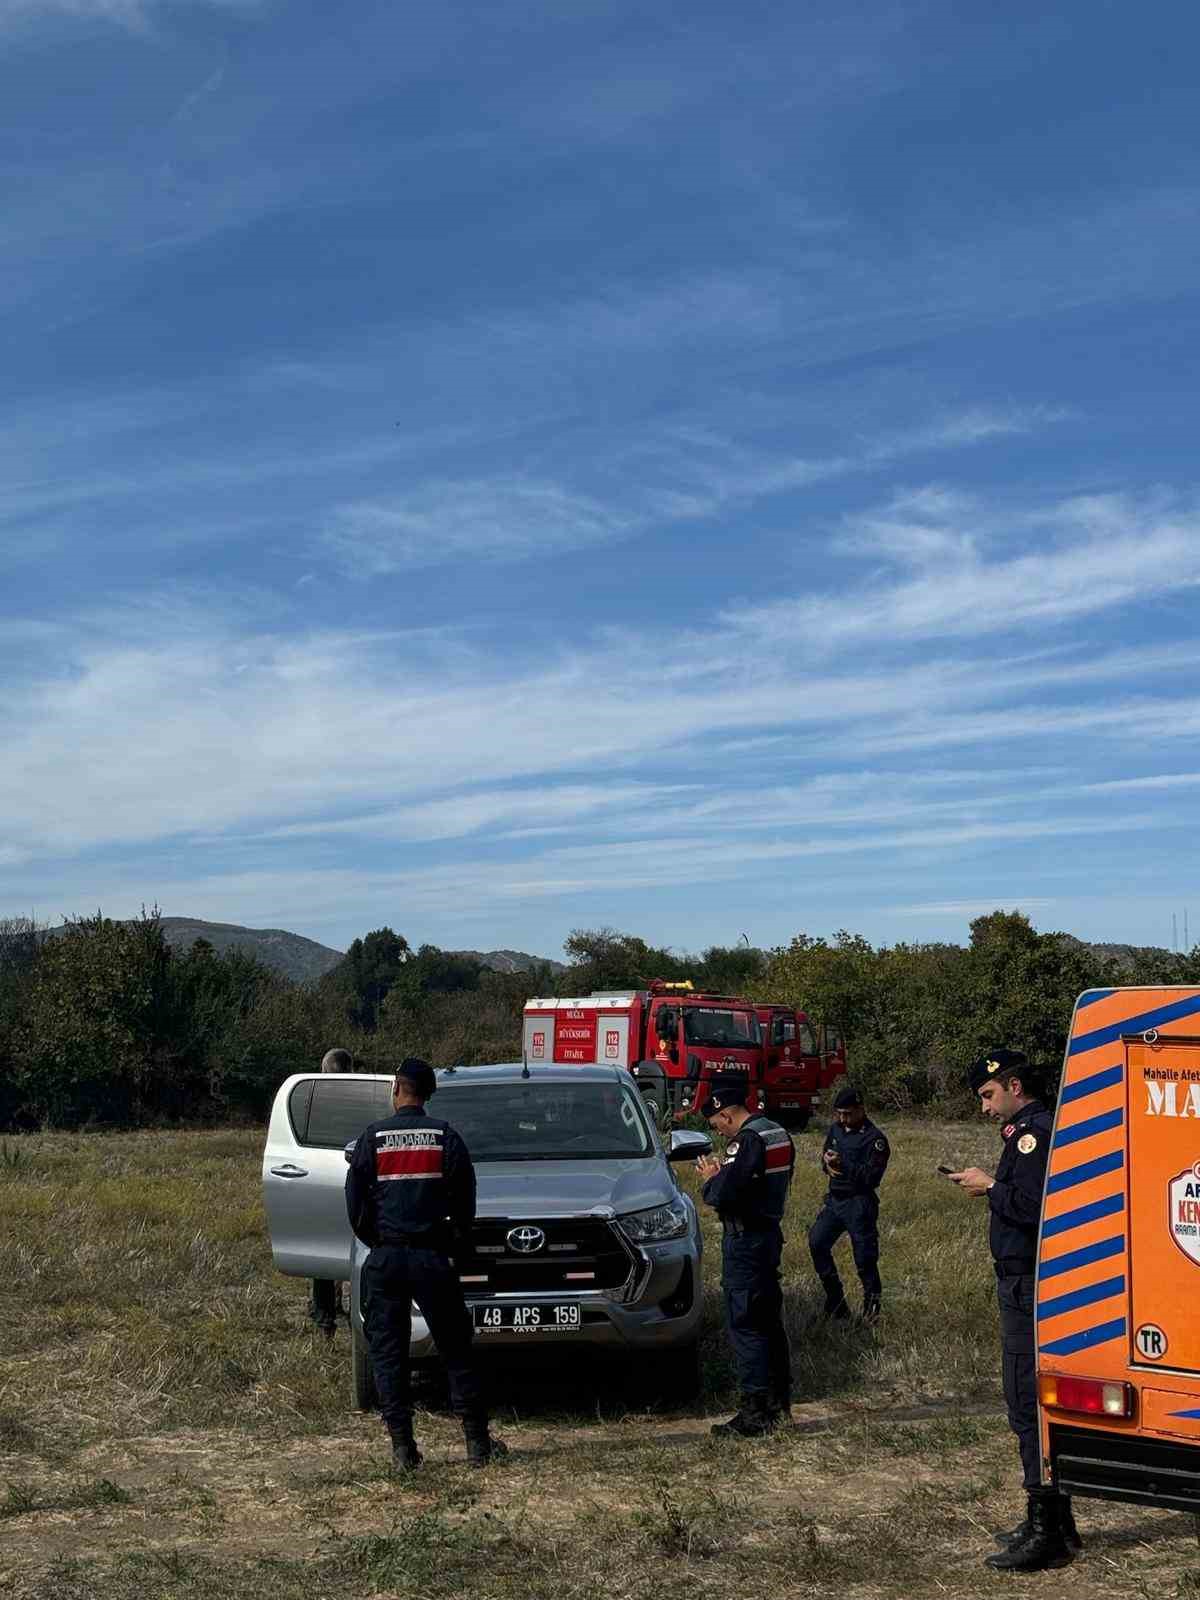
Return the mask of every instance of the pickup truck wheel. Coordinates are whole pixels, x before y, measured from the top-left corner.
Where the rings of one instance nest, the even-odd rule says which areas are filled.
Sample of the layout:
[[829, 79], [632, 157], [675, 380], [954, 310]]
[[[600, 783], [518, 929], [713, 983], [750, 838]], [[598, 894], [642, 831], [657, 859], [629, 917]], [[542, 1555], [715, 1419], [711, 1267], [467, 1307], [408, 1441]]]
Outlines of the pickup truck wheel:
[[377, 1409], [379, 1403], [367, 1344], [356, 1307], [352, 1305], [350, 1321], [351, 1343], [351, 1366], [354, 1403], [359, 1410], [370, 1411]]

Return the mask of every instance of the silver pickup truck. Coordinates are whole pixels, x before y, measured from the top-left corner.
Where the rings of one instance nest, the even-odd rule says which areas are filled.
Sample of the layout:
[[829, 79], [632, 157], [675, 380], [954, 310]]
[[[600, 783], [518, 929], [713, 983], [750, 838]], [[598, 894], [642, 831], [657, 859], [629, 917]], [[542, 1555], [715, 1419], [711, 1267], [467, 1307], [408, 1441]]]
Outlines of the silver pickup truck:
[[[703, 1133], [679, 1130], [662, 1139], [634, 1080], [622, 1069], [604, 1066], [523, 1066], [519, 1063], [440, 1071], [431, 1113], [448, 1120], [463, 1136], [476, 1168], [479, 1198], [470, 1249], [456, 1263], [481, 1348], [563, 1348], [625, 1355], [659, 1395], [685, 1399], [698, 1387], [701, 1233], [695, 1206], [678, 1185], [669, 1163], [705, 1154], [712, 1146]], [[287, 1078], [275, 1097], [263, 1160], [264, 1196], [275, 1266], [286, 1274], [351, 1281], [352, 1384], [357, 1405], [369, 1410], [376, 1402], [362, 1321], [360, 1273], [367, 1251], [349, 1230], [344, 1199], [346, 1152], [367, 1124], [392, 1114], [390, 1076], [304, 1074]], [[415, 1362], [434, 1355], [428, 1328], [414, 1306], [411, 1352]]]

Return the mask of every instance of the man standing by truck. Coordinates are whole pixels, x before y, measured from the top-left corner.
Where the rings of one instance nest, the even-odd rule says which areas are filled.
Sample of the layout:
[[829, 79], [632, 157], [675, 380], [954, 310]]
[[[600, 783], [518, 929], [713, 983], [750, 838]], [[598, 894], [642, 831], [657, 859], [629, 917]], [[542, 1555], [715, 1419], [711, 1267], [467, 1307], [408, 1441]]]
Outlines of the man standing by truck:
[[346, 1206], [352, 1230], [371, 1250], [362, 1271], [367, 1339], [383, 1418], [392, 1440], [394, 1465], [400, 1472], [416, 1469], [422, 1460], [414, 1437], [410, 1366], [411, 1313], [414, 1302], [423, 1315], [447, 1370], [453, 1410], [462, 1422], [469, 1466], [482, 1467], [507, 1448], [491, 1434], [482, 1384], [471, 1356], [473, 1329], [452, 1255], [470, 1234], [476, 1206], [476, 1175], [465, 1142], [449, 1123], [426, 1115], [425, 1104], [437, 1088], [433, 1067], [417, 1057], [402, 1061], [393, 1081], [393, 1116], [367, 1126], [353, 1150], [346, 1181]]
[[990, 1215], [989, 1244], [996, 1272], [1001, 1325], [1003, 1385], [1010, 1427], [1017, 1436], [1027, 1497], [1027, 1518], [1010, 1532], [996, 1536], [1004, 1548], [985, 1559], [987, 1565], [999, 1570], [1026, 1572], [1067, 1565], [1081, 1547], [1068, 1498], [1042, 1485], [1035, 1356], [1035, 1282], [1038, 1232], [1054, 1117], [1032, 1091], [1034, 1082], [1025, 1053], [999, 1047], [973, 1064], [968, 1073], [969, 1086], [978, 1095], [984, 1115], [1002, 1123], [1004, 1148], [994, 1176], [974, 1167], [947, 1174], [967, 1195], [987, 1199]]
[[844, 1232], [850, 1235], [855, 1264], [863, 1288], [863, 1322], [872, 1323], [878, 1319], [881, 1306], [881, 1281], [879, 1273], [878, 1190], [891, 1154], [886, 1136], [867, 1116], [861, 1091], [848, 1085], [839, 1092], [834, 1101], [835, 1119], [827, 1133], [820, 1161], [830, 1181], [824, 1204], [807, 1235], [813, 1264], [825, 1294], [824, 1316], [840, 1320], [851, 1316], [831, 1249]]
[[782, 1318], [781, 1254], [784, 1241], [781, 1226], [795, 1162], [795, 1150], [789, 1132], [763, 1115], [747, 1111], [747, 1082], [738, 1078], [716, 1078], [702, 1110], [712, 1129], [728, 1140], [723, 1159], [703, 1156], [696, 1164], [703, 1181], [703, 1200], [717, 1211], [722, 1221], [722, 1285], [727, 1326], [739, 1379], [740, 1403], [734, 1418], [711, 1429], [715, 1436], [759, 1437], [770, 1432], [789, 1415], [791, 1394], [790, 1352]]

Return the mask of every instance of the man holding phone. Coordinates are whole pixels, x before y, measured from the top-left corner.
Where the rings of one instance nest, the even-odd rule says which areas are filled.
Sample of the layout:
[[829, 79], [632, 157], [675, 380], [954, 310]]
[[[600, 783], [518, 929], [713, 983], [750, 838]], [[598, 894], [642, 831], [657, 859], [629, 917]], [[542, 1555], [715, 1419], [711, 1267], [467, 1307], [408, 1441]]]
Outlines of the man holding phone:
[[841, 1281], [831, 1250], [843, 1233], [849, 1233], [856, 1267], [863, 1290], [863, 1322], [874, 1323], [880, 1314], [882, 1285], [879, 1272], [878, 1189], [890, 1157], [890, 1146], [884, 1133], [867, 1117], [862, 1092], [848, 1085], [837, 1094], [834, 1103], [835, 1119], [826, 1136], [820, 1161], [830, 1183], [822, 1208], [809, 1231], [808, 1239], [813, 1265], [825, 1293], [824, 1316], [842, 1321], [850, 1316]]
[[703, 1181], [703, 1200], [716, 1210], [722, 1221], [722, 1285], [727, 1327], [739, 1379], [740, 1403], [734, 1418], [711, 1429], [715, 1436], [759, 1437], [770, 1432], [789, 1415], [791, 1383], [790, 1352], [782, 1318], [781, 1254], [784, 1241], [781, 1226], [795, 1162], [795, 1149], [788, 1131], [762, 1114], [746, 1110], [747, 1085], [743, 1077], [716, 1078], [701, 1109], [711, 1128], [727, 1140], [723, 1159], [702, 1156], [695, 1165]]
[[1042, 1485], [1035, 1352], [1035, 1280], [1038, 1231], [1054, 1118], [1034, 1091], [1034, 1079], [1024, 1052], [998, 1047], [969, 1068], [968, 1083], [979, 1099], [983, 1114], [1002, 1124], [1004, 1148], [994, 1176], [976, 1167], [947, 1172], [948, 1177], [968, 1195], [987, 1200], [990, 1215], [989, 1244], [996, 1272], [1002, 1340], [1003, 1385], [1010, 1427], [1017, 1436], [1027, 1497], [1027, 1517], [1019, 1526], [997, 1538], [1004, 1548], [986, 1559], [986, 1564], [999, 1570], [1027, 1572], [1066, 1565], [1081, 1547], [1068, 1498]]

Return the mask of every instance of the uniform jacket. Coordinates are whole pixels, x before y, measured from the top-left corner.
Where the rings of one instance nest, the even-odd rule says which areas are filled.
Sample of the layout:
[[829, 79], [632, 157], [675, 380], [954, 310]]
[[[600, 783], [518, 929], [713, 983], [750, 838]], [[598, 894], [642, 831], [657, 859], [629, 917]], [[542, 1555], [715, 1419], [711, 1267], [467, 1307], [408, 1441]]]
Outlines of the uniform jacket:
[[476, 1185], [474, 1169], [463, 1139], [448, 1123], [414, 1107], [406, 1107], [389, 1118], [369, 1125], [357, 1142], [349, 1166], [345, 1188], [348, 1217], [355, 1235], [369, 1246], [414, 1242], [414, 1237], [429, 1236], [430, 1246], [444, 1248], [455, 1238], [468, 1234], [475, 1215]]
[[724, 1222], [734, 1222], [753, 1229], [761, 1229], [778, 1224], [782, 1220], [795, 1162], [795, 1149], [788, 1131], [759, 1113], [747, 1119], [727, 1146], [721, 1170], [705, 1183], [702, 1192], [705, 1202], [716, 1209]]
[[1052, 1113], [1035, 1100], [1022, 1108], [1002, 1130], [1004, 1146], [994, 1181], [987, 1195], [990, 1211], [989, 1245], [996, 1265], [1011, 1273], [1034, 1272], [1038, 1228], [1053, 1125]]
[[854, 1131], [845, 1130], [835, 1121], [827, 1131], [822, 1153], [835, 1150], [840, 1159], [841, 1172], [830, 1176], [828, 1196], [836, 1200], [874, 1194], [885, 1172], [890, 1156], [890, 1146], [883, 1132], [868, 1118]]

